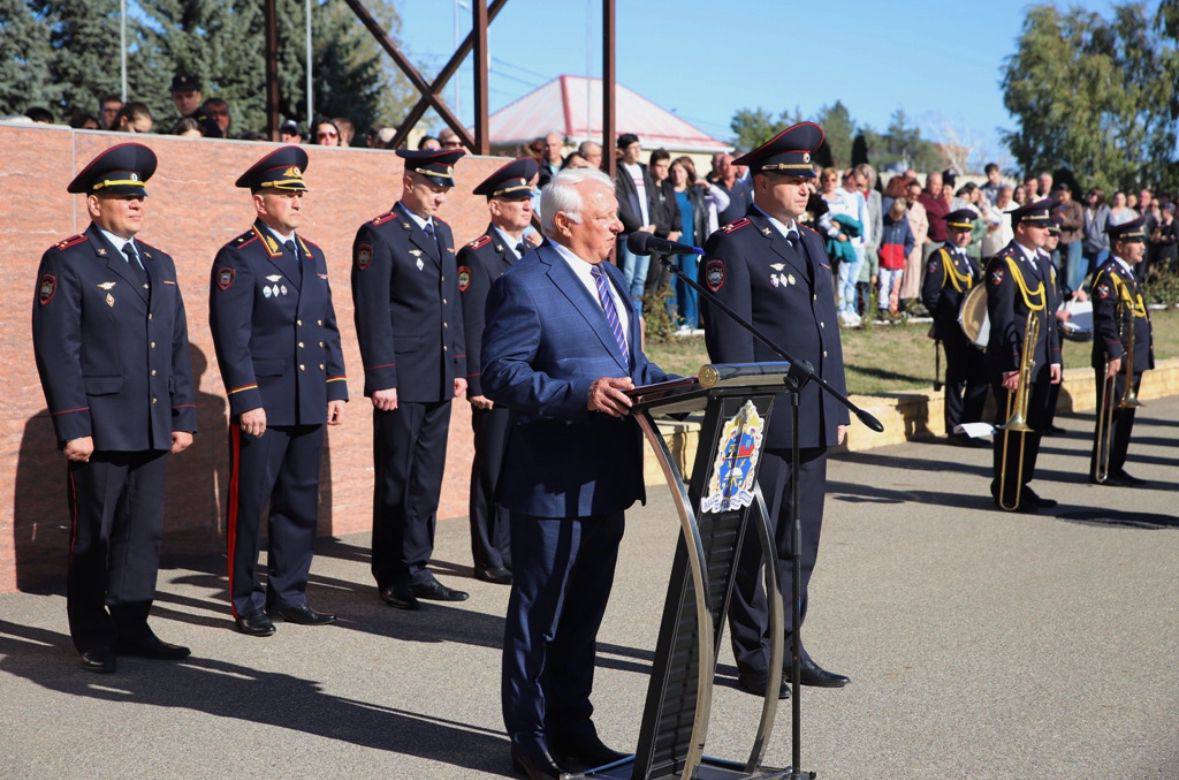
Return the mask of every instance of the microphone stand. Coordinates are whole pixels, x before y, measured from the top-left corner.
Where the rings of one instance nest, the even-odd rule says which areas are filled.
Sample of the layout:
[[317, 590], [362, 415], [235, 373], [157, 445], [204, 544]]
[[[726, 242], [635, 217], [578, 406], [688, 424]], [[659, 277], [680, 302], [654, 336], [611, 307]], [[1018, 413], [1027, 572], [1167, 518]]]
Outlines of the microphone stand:
[[812, 780], [816, 773], [801, 771], [801, 639], [800, 634], [801, 612], [801, 524], [799, 494], [799, 404], [801, 391], [807, 382], [813, 382], [855, 414], [858, 419], [875, 432], [883, 432], [884, 426], [877, 418], [859, 407], [817, 373], [809, 362], [795, 360], [793, 356], [772, 341], [713, 294], [691, 279], [672, 263], [665, 252], [651, 251], [673, 275], [683, 281], [789, 364], [784, 383], [790, 398], [792, 427], [791, 462], [790, 532], [793, 594], [791, 607], [793, 624], [791, 655], [792, 719], [792, 762], [788, 777], [792, 780]]

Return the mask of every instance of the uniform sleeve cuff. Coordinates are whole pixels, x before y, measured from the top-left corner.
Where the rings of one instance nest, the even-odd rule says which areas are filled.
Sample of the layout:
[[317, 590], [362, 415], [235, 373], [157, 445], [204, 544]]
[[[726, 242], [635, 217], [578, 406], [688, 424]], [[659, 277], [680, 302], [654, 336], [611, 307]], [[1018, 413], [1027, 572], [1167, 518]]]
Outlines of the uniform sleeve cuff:
[[248, 411], [259, 408], [263, 406], [259, 389], [256, 384], [229, 389], [228, 394], [231, 414], [236, 416]]

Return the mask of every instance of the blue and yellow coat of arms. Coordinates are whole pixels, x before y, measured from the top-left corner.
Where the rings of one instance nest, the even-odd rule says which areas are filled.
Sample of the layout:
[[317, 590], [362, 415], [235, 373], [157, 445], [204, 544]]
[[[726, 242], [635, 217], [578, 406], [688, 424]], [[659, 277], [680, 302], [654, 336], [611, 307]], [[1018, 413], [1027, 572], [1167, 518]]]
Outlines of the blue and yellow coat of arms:
[[730, 511], [750, 506], [753, 502], [758, 461], [763, 443], [765, 422], [751, 401], [747, 401], [737, 413], [724, 424], [718, 444], [716, 457], [706, 493], [700, 505], [701, 513], [713, 513]]

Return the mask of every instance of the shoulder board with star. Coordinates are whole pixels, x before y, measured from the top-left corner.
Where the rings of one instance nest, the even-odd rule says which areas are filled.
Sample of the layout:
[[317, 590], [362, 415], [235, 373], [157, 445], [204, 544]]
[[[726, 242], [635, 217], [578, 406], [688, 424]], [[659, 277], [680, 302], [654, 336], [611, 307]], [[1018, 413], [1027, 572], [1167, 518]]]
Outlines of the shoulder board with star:
[[722, 227], [721, 231], [727, 235], [746, 227], [752, 224], [752, 221], [747, 217], [743, 217]]
[[251, 228], [231, 241], [230, 245], [235, 248], [241, 248], [257, 240], [257, 235]]
[[65, 250], [82, 243], [87, 240], [86, 234], [77, 234], [61, 241], [54, 245], [57, 250]]
[[472, 250], [477, 250], [491, 243], [492, 239], [490, 235], [485, 234], [470, 242], [466, 247]]
[[804, 224], [800, 222], [796, 222], [796, 226], [802, 230], [807, 232], [812, 233], [816, 236], [820, 236], [819, 232], [813, 228]]
[[309, 249], [318, 251], [322, 251], [318, 244], [307, 238], [301, 234], [299, 234], [298, 237], [307, 247]]
[[391, 210], [372, 219], [370, 224], [377, 226], [384, 224], [395, 219], [397, 215]]

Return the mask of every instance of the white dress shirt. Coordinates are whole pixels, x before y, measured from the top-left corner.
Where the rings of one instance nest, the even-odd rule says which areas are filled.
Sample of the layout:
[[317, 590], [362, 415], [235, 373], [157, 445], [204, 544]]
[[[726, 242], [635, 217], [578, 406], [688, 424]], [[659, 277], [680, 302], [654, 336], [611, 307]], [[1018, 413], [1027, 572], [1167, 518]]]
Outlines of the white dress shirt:
[[[589, 293], [593, 301], [597, 302], [601, 306], [597, 285], [592, 273], [594, 265], [582, 259], [569, 249], [556, 241], [550, 240], [550, 244], [554, 247]], [[629, 322], [631, 307], [625, 300], [607, 273], [609, 287], [619, 319], [623, 334], [629, 344]]]

